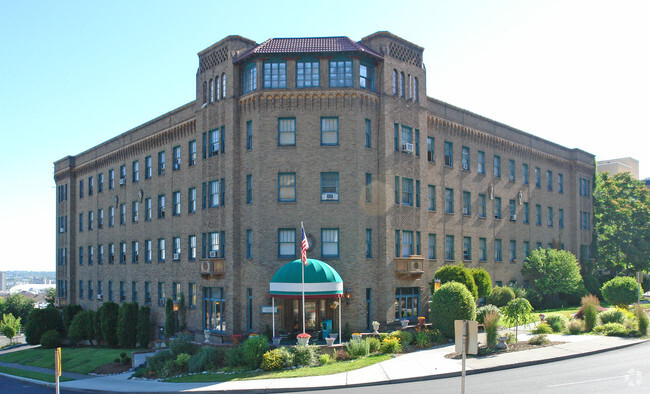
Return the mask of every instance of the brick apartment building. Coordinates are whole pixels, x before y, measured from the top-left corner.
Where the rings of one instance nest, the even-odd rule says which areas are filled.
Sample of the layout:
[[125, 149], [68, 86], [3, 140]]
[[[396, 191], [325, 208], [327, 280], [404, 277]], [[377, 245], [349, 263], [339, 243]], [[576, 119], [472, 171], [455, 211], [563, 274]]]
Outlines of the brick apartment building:
[[[348, 299], [342, 303], [343, 320], [356, 330], [366, 330], [374, 319], [383, 323], [427, 314], [428, 289], [438, 266], [460, 262], [487, 269], [496, 284], [527, 284], [520, 271], [526, 254], [537, 247], [561, 246], [583, 259], [590, 252], [592, 207], [591, 192], [595, 156], [578, 149], [569, 149], [427, 96], [423, 48], [387, 32], [378, 32], [355, 42], [346, 37], [270, 39], [260, 44], [239, 36], [229, 36], [197, 54], [196, 100], [87, 150], [55, 161], [57, 227], [56, 231], [58, 303], [94, 308], [104, 301], [150, 303], [155, 324], [164, 323], [164, 299], [183, 292], [189, 303], [188, 328], [197, 331], [208, 328], [217, 333], [263, 332], [271, 323], [269, 281], [283, 265], [299, 257], [301, 220], [312, 244], [308, 256], [328, 263], [341, 275]], [[276, 300], [278, 329], [290, 332], [300, 318], [299, 300]], [[308, 325], [316, 330], [324, 318], [333, 318], [332, 299], [310, 299], [306, 305]]]

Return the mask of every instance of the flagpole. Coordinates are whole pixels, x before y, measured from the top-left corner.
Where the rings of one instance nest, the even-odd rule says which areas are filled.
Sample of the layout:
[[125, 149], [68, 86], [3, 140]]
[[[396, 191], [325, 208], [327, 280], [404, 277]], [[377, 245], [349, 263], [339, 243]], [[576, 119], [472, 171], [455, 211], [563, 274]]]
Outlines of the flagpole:
[[[306, 331], [305, 314], [305, 294], [304, 285], [305, 287], [304, 278], [304, 269], [305, 265], [301, 260], [302, 276], [302, 317], [303, 329], [303, 333], [304, 335]], [[304, 235], [304, 228], [302, 220], [301, 223], [301, 230], [302, 232], [301, 237], [303, 233]]]

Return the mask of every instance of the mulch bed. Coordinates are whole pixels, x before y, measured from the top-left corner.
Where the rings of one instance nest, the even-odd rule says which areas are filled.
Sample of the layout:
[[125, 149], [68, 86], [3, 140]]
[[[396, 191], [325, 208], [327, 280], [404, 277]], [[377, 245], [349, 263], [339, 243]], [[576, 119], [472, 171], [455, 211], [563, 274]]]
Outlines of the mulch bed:
[[[467, 354], [467, 358], [472, 358], [499, 354], [504, 353], [540, 348], [549, 346], [553, 346], [566, 343], [567, 342], [559, 341], [551, 342], [547, 344], [543, 345], [532, 345], [525, 341], [521, 341], [514, 344], [508, 344], [508, 348], [503, 350], [494, 348], [480, 347], [477, 355], [473, 355]], [[445, 354], [445, 358], [454, 359], [462, 359], [462, 354], [454, 352], [446, 355]]]
[[122, 373], [128, 371], [131, 367], [131, 363], [124, 364], [112, 362], [98, 367], [91, 372], [99, 375], [106, 375], [117, 374]]

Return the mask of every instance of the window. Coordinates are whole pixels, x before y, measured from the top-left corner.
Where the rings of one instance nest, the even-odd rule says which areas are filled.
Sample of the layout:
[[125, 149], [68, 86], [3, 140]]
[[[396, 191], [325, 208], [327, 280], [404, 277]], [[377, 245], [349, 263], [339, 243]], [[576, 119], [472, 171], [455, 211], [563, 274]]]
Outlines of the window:
[[524, 216], [523, 222], [524, 224], [528, 224], [529, 222], [529, 204], [528, 202], [524, 202], [523, 204]]
[[435, 202], [435, 186], [433, 185], [428, 185], [428, 210], [433, 211], [437, 210], [436, 209]]
[[453, 167], [453, 145], [451, 142], [445, 141], [444, 144], [444, 162], [445, 166]]
[[88, 179], [88, 196], [92, 196], [93, 194], [94, 183], [94, 179], [91, 175]]
[[226, 303], [223, 288], [217, 287], [205, 287], [203, 290], [203, 297], [204, 305], [203, 309], [204, 321], [204, 329], [220, 332], [225, 332], [227, 328], [226, 323]]
[[453, 214], [454, 208], [453, 189], [447, 188], [445, 190], [445, 213], [452, 214]]
[[468, 147], [463, 146], [462, 148], [461, 157], [462, 170], [467, 171], [471, 170], [470, 169], [470, 152]]
[[225, 258], [225, 231], [215, 232], [208, 233], [209, 239], [209, 249], [210, 255], [214, 254], [216, 256], [220, 258]]
[[485, 167], [485, 153], [482, 151], [478, 151], [477, 162], [477, 172], [482, 175], [485, 175], [486, 172]]
[[113, 264], [114, 262], [115, 249], [115, 245], [113, 243], [109, 243], [108, 248], [108, 256], [109, 264]]
[[464, 237], [463, 240], [463, 260], [467, 261], [471, 261], [471, 237]]
[[541, 186], [541, 171], [539, 167], [535, 167], [534, 171], [535, 181], [535, 186], [536, 188], [540, 188]]
[[152, 241], [150, 240], [145, 240], [145, 244], [144, 242], [145, 248], [145, 261], [146, 263], [150, 263], [152, 260]]
[[487, 261], [486, 238], [479, 238], [479, 261], [483, 261], [481, 262]]
[[397, 70], [394, 69], [392, 74], [393, 88], [393, 95], [397, 95], [398, 93], [398, 74]]
[[552, 207], [548, 207], [548, 226], [553, 226], [553, 209]]
[[529, 256], [530, 252], [530, 242], [528, 241], [524, 241], [523, 244], [523, 250], [525, 258], [527, 258]]
[[160, 306], [164, 306], [166, 301], [165, 287], [165, 283], [163, 282], [158, 282], [158, 305]]
[[432, 260], [436, 260], [436, 245], [437, 243], [436, 234], [428, 234], [428, 258]]
[[132, 298], [132, 302], [137, 302], [138, 300], [137, 282], [133, 281], [132, 282], [132, 288], [131, 292]]
[[152, 176], [152, 160], [151, 156], [147, 156], [146, 158], [145, 156], [145, 179], [150, 179]]
[[104, 245], [98, 245], [98, 264], [101, 265], [103, 264], [104, 256]]
[[479, 194], [478, 197], [478, 204], [479, 208], [478, 215], [481, 219], [486, 217], [486, 198], [485, 194]]
[[510, 220], [515, 220], [516, 208], [515, 200], [514, 199], [510, 199], [509, 202], [509, 208]]
[[331, 258], [339, 258], [339, 229], [321, 229], [321, 236], [322, 239], [321, 248], [322, 246], [321, 255], [324, 258], [328, 257]]
[[112, 169], [111, 168], [108, 172], [108, 182], [109, 190], [115, 189], [114, 188], [114, 170]]
[[209, 93], [209, 101], [210, 103], [214, 102], [214, 80], [211, 78], [209, 81], [208, 87]]
[[339, 197], [339, 173], [335, 172], [327, 172], [325, 173], [321, 173], [321, 201], [338, 201]]
[[164, 175], [165, 169], [165, 151], [162, 151], [158, 153], [158, 175]]
[[296, 173], [278, 173], [278, 201], [283, 202], [292, 202], [296, 201]]
[[208, 157], [216, 156], [219, 152], [220, 142], [221, 137], [220, 136], [220, 130], [221, 129], [217, 128], [208, 132], [209, 145], [207, 146], [209, 147], [208, 152]]
[[207, 92], [208, 88], [207, 81], [203, 81], [203, 104], [206, 104], [207, 102]]
[[402, 125], [401, 128], [401, 141], [402, 145], [407, 143], [412, 144], [413, 140], [413, 136], [412, 129], [413, 128]]
[[208, 187], [209, 187], [208, 192], [208, 208], [218, 207], [220, 204], [220, 180], [214, 180], [209, 182]]
[[463, 191], [463, 215], [467, 216], [471, 215], [471, 193], [467, 191]]
[[126, 205], [127, 204], [123, 203], [121, 204], [120, 205], [120, 225], [125, 225], [126, 223]]
[[547, 171], [547, 191], [552, 191], [553, 189], [553, 178], [552, 171]]
[[395, 320], [410, 318], [414, 318], [420, 315], [419, 305], [420, 303], [420, 287], [397, 287], [395, 293], [395, 304], [397, 307], [395, 313]]
[[252, 150], [252, 121], [247, 121], [246, 124], [246, 149], [248, 150]]
[[189, 283], [188, 288], [188, 295], [189, 295], [188, 299], [188, 303], [190, 308], [196, 308], [197, 304], [196, 284], [194, 283]]
[[188, 189], [188, 213], [195, 213], [197, 208], [196, 203], [196, 189], [197, 188], [193, 187]]
[[349, 60], [345, 61], [329, 61], [329, 73], [330, 87], [352, 87], [353, 85], [352, 61]]
[[304, 61], [300, 62], [296, 62], [296, 88], [301, 88], [320, 87], [320, 78], [319, 61]]
[[370, 148], [371, 146], [371, 123], [370, 119], [365, 119], [364, 126], [365, 124], [365, 147]]
[[114, 300], [113, 293], [113, 282], [109, 280], [108, 283], [108, 299], [109, 301], [113, 301]]
[[[244, 69], [243, 74], [243, 95], [250, 92], [256, 90], [257, 86], [257, 68], [255, 63], [247, 65]], [[286, 79], [286, 72], [285, 77]]]
[[418, 102], [419, 102], [419, 84], [418, 79], [419, 78], [415, 77], [413, 79], [413, 96], [415, 101]]
[[139, 242], [137, 241], [132, 241], [132, 263], [137, 263], [139, 258]]
[[139, 210], [139, 202], [137, 201], [133, 201], [132, 204], [132, 221], [133, 223], [137, 223], [139, 219], [139, 214], [138, 216]]
[[174, 216], [179, 216], [181, 213], [181, 198], [180, 191], [176, 191], [172, 193], [173, 213]]
[[296, 146], [296, 122], [295, 118], [278, 118], [278, 146]]
[[81, 266], [83, 265], [84, 257], [84, 249], [83, 247], [79, 247], [79, 257], [78, 255], [79, 265]]
[[514, 182], [515, 180], [515, 161], [511, 159], [509, 161], [509, 181]]
[[434, 139], [433, 137], [427, 137], [427, 160], [430, 162], [435, 162]]
[[137, 160], [132, 162], [132, 182], [135, 183], [139, 182], [139, 161]]
[[194, 166], [196, 163], [197, 154], [196, 147], [196, 142], [197, 141], [193, 140], [188, 142], [188, 166]]
[[396, 151], [400, 151], [400, 135], [399, 130], [400, 126], [398, 123], [394, 123], [394, 150]]
[[252, 259], [252, 230], [247, 228], [246, 233], [246, 258], [248, 259]]
[[360, 84], [360, 88], [365, 89], [374, 90], [374, 70], [372, 66], [361, 63], [359, 70], [360, 81], [359, 79]]
[[401, 200], [400, 195], [400, 180], [399, 176], [395, 176], [395, 185], [394, 189], [395, 193], [395, 204], [398, 205], [399, 205]]
[[166, 255], [165, 240], [165, 238], [158, 239], [158, 261], [163, 263], [166, 259]]
[[88, 211], [88, 229], [89, 231], [93, 230], [94, 227], [93, 222], [94, 216], [94, 212], [90, 211], [89, 213]]
[[151, 221], [152, 217], [152, 199], [150, 198], [146, 198], [145, 201], [145, 220], [147, 221]]
[[248, 174], [246, 177], [246, 201], [247, 205], [252, 203], [252, 174]]
[[372, 229], [366, 229], [366, 252], [365, 254], [366, 258], [372, 258]]
[[413, 180], [408, 178], [402, 178], [402, 205], [411, 206], [413, 206]]
[[365, 177], [365, 186], [366, 202], [371, 202], [372, 200], [372, 174], [366, 172]]
[[165, 217], [165, 195], [159, 195], [158, 198], [158, 218], [160, 219]]
[[558, 174], [557, 178], [558, 182], [558, 193], [563, 194], [563, 174], [559, 173]]
[[338, 145], [338, 121], [339, 121], [338, 117], [321, 117], [321, 145]]
[[536, 225], [540, 226], [541, 224], [541, 205], [537, 204], [536, 207]]
[[290, 258], [292, 259], [296, 257], [296, 233], [295, 229], [279, 229], [278, 232], [278, 258]]
[[180, 146], [176, 146], [172, 148], [173, 162], [173, 170], [175, 171], [180, 169], [181, 163], [181, 150]]
[[452, 235], [446, 235], [445, 240], [445, 259], [448, 261], [453, 261], [454, 259], [454, 236]]
[[79, 182], [79, 197], [81, 200], [84, 196], [84, 182], [85, 181], [81, 180]]
[[401, 97], [405, 97], [405, 77], [404, 72], [400, 72], [399, 77], [399, 96]]
[[528, 164], [524, 163], [522, 163], [522, 182], [524, 185], [528, 185], [528, 177], [529, 175]]
[[413, 231], [402, 231], [400, 246], [400, 257], [408, 257], [414, 254], [413, 251]]
[[494, 177], [497, 178], [501, 178], [501, 168], [500, 164], [501, 164], [500, 156], [496, 155], [495, 155], [493, 159], [493, 163]]
[[87, 281], [88, 287], [88, 299], [91, 300], [92, 300], [93, 296], [93, 288], [92, 283], [94, 283], [90, 280]]
[[121, 186], [125, 185], [126, 181], [126, 167], [125, 165], [121, 165], [120, 168], [120, 186]]
[[150, 282], [145, 281], [145, 304], [151, 304], [152, 301], [151, 296], [151, 286]]
[[510, 240], [510, 262], [515, 262], [517, 261], [516, 248], [516, 241], [514, 240]]
[[287, 83], [286, 62], [265, 62], [264, 66], [263, 85], [265, 89], [287, 88]]
[[502, 243], [501, 239], [495, 239], [494, 243], [495, 253], [495, 261], [497, 262], [501, 262], [502, 260]]
[[564, 228], [564, 209], [559, 209], [558, 212], [558, 224], [559, 228]]
[[[99, 173], [98, 176], [98, 193], [102, 193], [103, 192], [104, 182], [104, 175], [103, 173]], [[65, 190], [66, 200], [67, 198], [67, 185], [63, 185], [66, 186]]]
[[173, 251], [173, 260], [176, 261], [180, 260], [181, 250], [181, 242], [180, 237], [173, 237], [172, 241]]
[[120, 264], [125, 264], [126, 262], [126, 244], [125, 242], [121, 242], [120, 245]]
[[221, 92], [222, 98], [226, 99], [226, 85], [227, 87], [226, 78], [226, 74], [224, 73], [222, 73], [221, 80]]
[[190, 235], [188, 238], [188, 244], [189, 254], [188, 258], [191, 262], [192, 261], [196, 259], [197, 251], [197, 240], [195, 235]]

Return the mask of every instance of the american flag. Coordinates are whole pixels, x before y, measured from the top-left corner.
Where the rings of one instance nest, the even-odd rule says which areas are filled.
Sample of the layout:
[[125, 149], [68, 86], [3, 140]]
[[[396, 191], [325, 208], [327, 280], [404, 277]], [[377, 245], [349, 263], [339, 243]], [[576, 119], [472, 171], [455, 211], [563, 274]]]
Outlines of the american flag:
[[309, 247], [309, 243], [305, 234], [305, 232], [303, 224], [301, 223], [302, 240], [301, 243], [301, 260], [302, 262], [306, 267], [307, 263], [307, 250]]

